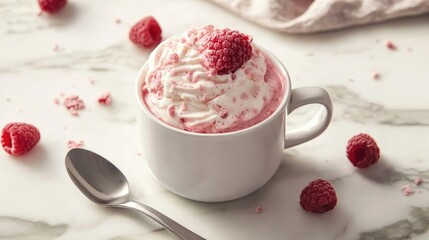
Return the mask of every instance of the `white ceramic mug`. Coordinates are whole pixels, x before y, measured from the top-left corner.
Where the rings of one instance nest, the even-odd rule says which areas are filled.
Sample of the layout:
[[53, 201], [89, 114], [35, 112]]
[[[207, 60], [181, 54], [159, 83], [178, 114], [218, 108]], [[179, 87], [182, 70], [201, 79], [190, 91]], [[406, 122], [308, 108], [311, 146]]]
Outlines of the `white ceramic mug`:
[[[181, 130], [168, 125], [158, 119], [147, 109], [142, 96], [142, 86], [146, 73], [145, 64], [138, 74], [136, 86], [137, 98], [142, 111], [141, 128], [143, 146], [142, 155], [146, 161], [152, 174], [164, 187], [177, 194], [186, 198], [200, 201], [211, 202], [226, 201], [242, 197], [251, 193], [263, 186], [274, 175], [280, 164], [285, 149], [303, 143], [320, 135], [328, 126], [332, 116], [333, 109], [331, 100], [328, 94], [324, 89], [316, 87], [305, 87], [292, 89], [290, 79], [285, 67], [276, 57], [267, 51], [262, 49], [281, 72], [284, 78], [285, 90], [283, 98], [277, 110], [265, 120], [251, 127], [238, 131], [226, 133], [214, 134], [197, 133]], [[285, 131], [285, 116], [300, 106], [315, 103], [321, 105], [317, 114], [302, 126], [292, 131]]]

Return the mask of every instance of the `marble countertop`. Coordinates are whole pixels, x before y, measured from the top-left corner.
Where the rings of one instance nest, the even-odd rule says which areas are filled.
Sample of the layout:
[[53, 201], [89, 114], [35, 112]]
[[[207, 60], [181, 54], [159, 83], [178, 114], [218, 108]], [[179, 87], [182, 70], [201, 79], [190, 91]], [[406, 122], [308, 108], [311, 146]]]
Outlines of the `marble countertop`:
[[[20, 157], [13, 157], [0, 150], [0, 239], [113, 239], [117, 240], [146, 239], [176, 239], [173, 235], [148, 218], [128, 210], [104, 208], [93, 204], [74, 185], [68, 176], [64, 164], [68, 140], [84, 141], [84, 146], [108, 158], [123, 171], [129, 180], [133, 198], [155, 208], [208, 239], [332, 240], [429, 239], [429, 94], [429, 59], [429, 15], [400, 19], [378, 24], [319, 34], [295, 36], [273, 32], [246, 21], [209, 2], [201, 0], [131, 1], [94, 1], [72, 0], [57, 16], [38, 15], [37, 1], [3, 0], [0, 4], [0, 126], [13, 122], [26, 122], [38, 126], [42, 139], [31, 152]], [[170, 193], [154, 180], [141, 157], [139, 127], [139, 109], [134, 93], [135, 78], [140, 67], [146, 60], [151, 51], [135, 48], [128, 39], [128, 31], [133, 24], [146, 15], [154, 15], [162, 26], [164, 38], [180, 33], [191, 27], [213, 24], [219, 27], [229, 27], [253, 35], [254, 41], [276, 54], [289, 70], [294, 87], [314, 85], [324, 87], [331, 94], [334, 105], [334, 118], [327, 131], [315, 140], [287, 150], [279, 170], [269, 183], [255, 193], [241, 199], [222, 203], [205, 203], [188, 200]], [[321, 215], [306, 213], [299, 205], [299, 195], [305, 184], [317, 178], [330, 180], [337, 191], [338, 205], [334, 210]], [[359, 171], [348, 162], [345, 151], [347, 139], [360, 132], [368, 133], [375, 138], [381, 150], [381, 161], [369, 169]], [[61, 105], [54, 102], [75, 93], [84, 100], [87, 107], [74, 117]], [[309, 107], [293, 113], [287, 121], [292, 128], [315, 112]], [[113, 100], [111, 106], [101, 106], [96, 99], [106, 91], [110, 92]], [[416, 191], [406, 197], [401, 189], [407, 183]], [[396, 51], [387, 49], [385, 43], [389, 39], [397, 45]], [[424, 180], [420, 186], [414, 184], [416, 176]], [[379, 79], [372, 78], [375, 71], [381, 75]], [[255, 210], [258, 206], [264, 210], [259, 214]]]

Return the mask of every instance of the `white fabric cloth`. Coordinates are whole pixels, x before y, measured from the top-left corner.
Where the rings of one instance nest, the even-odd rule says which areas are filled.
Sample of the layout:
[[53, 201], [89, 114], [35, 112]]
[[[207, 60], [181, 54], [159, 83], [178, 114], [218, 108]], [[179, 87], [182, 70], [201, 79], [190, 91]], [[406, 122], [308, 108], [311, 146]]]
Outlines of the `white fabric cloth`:
[[249, 20], [266, 27], [279, 31], [291, 33], [307, 33], [318, 32], [383, 21], [396, 18], [407, 16], [417, 15], [429, 12], [429, 0], [210, 0]]

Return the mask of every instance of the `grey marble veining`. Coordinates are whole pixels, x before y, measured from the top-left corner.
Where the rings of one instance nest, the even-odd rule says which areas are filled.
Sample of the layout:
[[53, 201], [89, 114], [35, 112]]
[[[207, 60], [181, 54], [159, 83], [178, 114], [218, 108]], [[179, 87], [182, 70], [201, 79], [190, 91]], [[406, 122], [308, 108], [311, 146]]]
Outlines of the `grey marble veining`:
[[410, 214], [408, 218], [396, 222], [378, 229], [361, 233], [359, 240], [379, 240], [383, 239], [396, 240], [405, 240], [413, 238], [415, 236], [429, 236], [428, 232], [429, 226], [429, 208], [414, 207], [410, 209]]
[[125, 47], [124, 44], [116, 44], [118, 45], [113, 45], [101, 50], [80, 52], [76, 51], [71, 53], [59, 53], [49, 56], [22, 62], [15, 65], [8, 65], [8, 63], [4, 63], [4, 66], [0, 66], [0, 72], [19, 72], [31, 70], [63, 70], [78, 71], [101, 72], [120, 71], [133, 69], [138, 69], [142, 63], [142, 57], [137, 55], [133, 50]]
[[45, 222], [41, 221], [31, 221], [14, 217], [10, 217], [0, 216], [0, 239], [17, 239], [21, 240], [40, 239], [44, 239], [48, 240], [50, 239], [54, 239], [63, 234], [68, 228], [67, 224], [59, 224], [51, 225]]
[[0, 3], [0, 19], [2, 27], [0, 31], [1, 32], [6, 35], [17, 35], [15, 34], [26, 35], [33, 34], [39, 31], [47, 31], [70, 24], [70, 22], [76, 15], [76, 8], [73, 2], [71, 3], [69, 8], [55, 16], [50, 16], [48, 20], [44, 20], [40, 21], [40, 11], [37, 6], [37, 2], [24, 0], [2, 0]]
[[360, 123], [366, 123], [399, 126], [429, 126], [429, 109], [414, 109], [411, 105], [409, 109], [402, 109], [386, 108], [383, 104], [379, 103], [371, 102], [363, 98], [355, 91], [345, 86], [331, 85], [333, 86], [326, 86], [326, 88], [329, 92], [335, 104], [335, 113], [333, 121], [351, 120]]

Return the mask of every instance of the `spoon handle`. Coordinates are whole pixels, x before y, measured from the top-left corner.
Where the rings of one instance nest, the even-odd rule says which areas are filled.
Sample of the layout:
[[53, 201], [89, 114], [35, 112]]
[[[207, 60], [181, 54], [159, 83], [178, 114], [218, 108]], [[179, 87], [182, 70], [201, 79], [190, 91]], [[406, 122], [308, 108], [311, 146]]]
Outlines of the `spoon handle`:
[[152, 208], [146, 205], [133, 201], [130, 201], [116, 205], [120, 207], [136, 210], [146, 215], [154, 220], [176, 235], [181, 239], [186, 240], [205, 240], [205, 239], [186, 228], [181, 225], [163, 214]]

